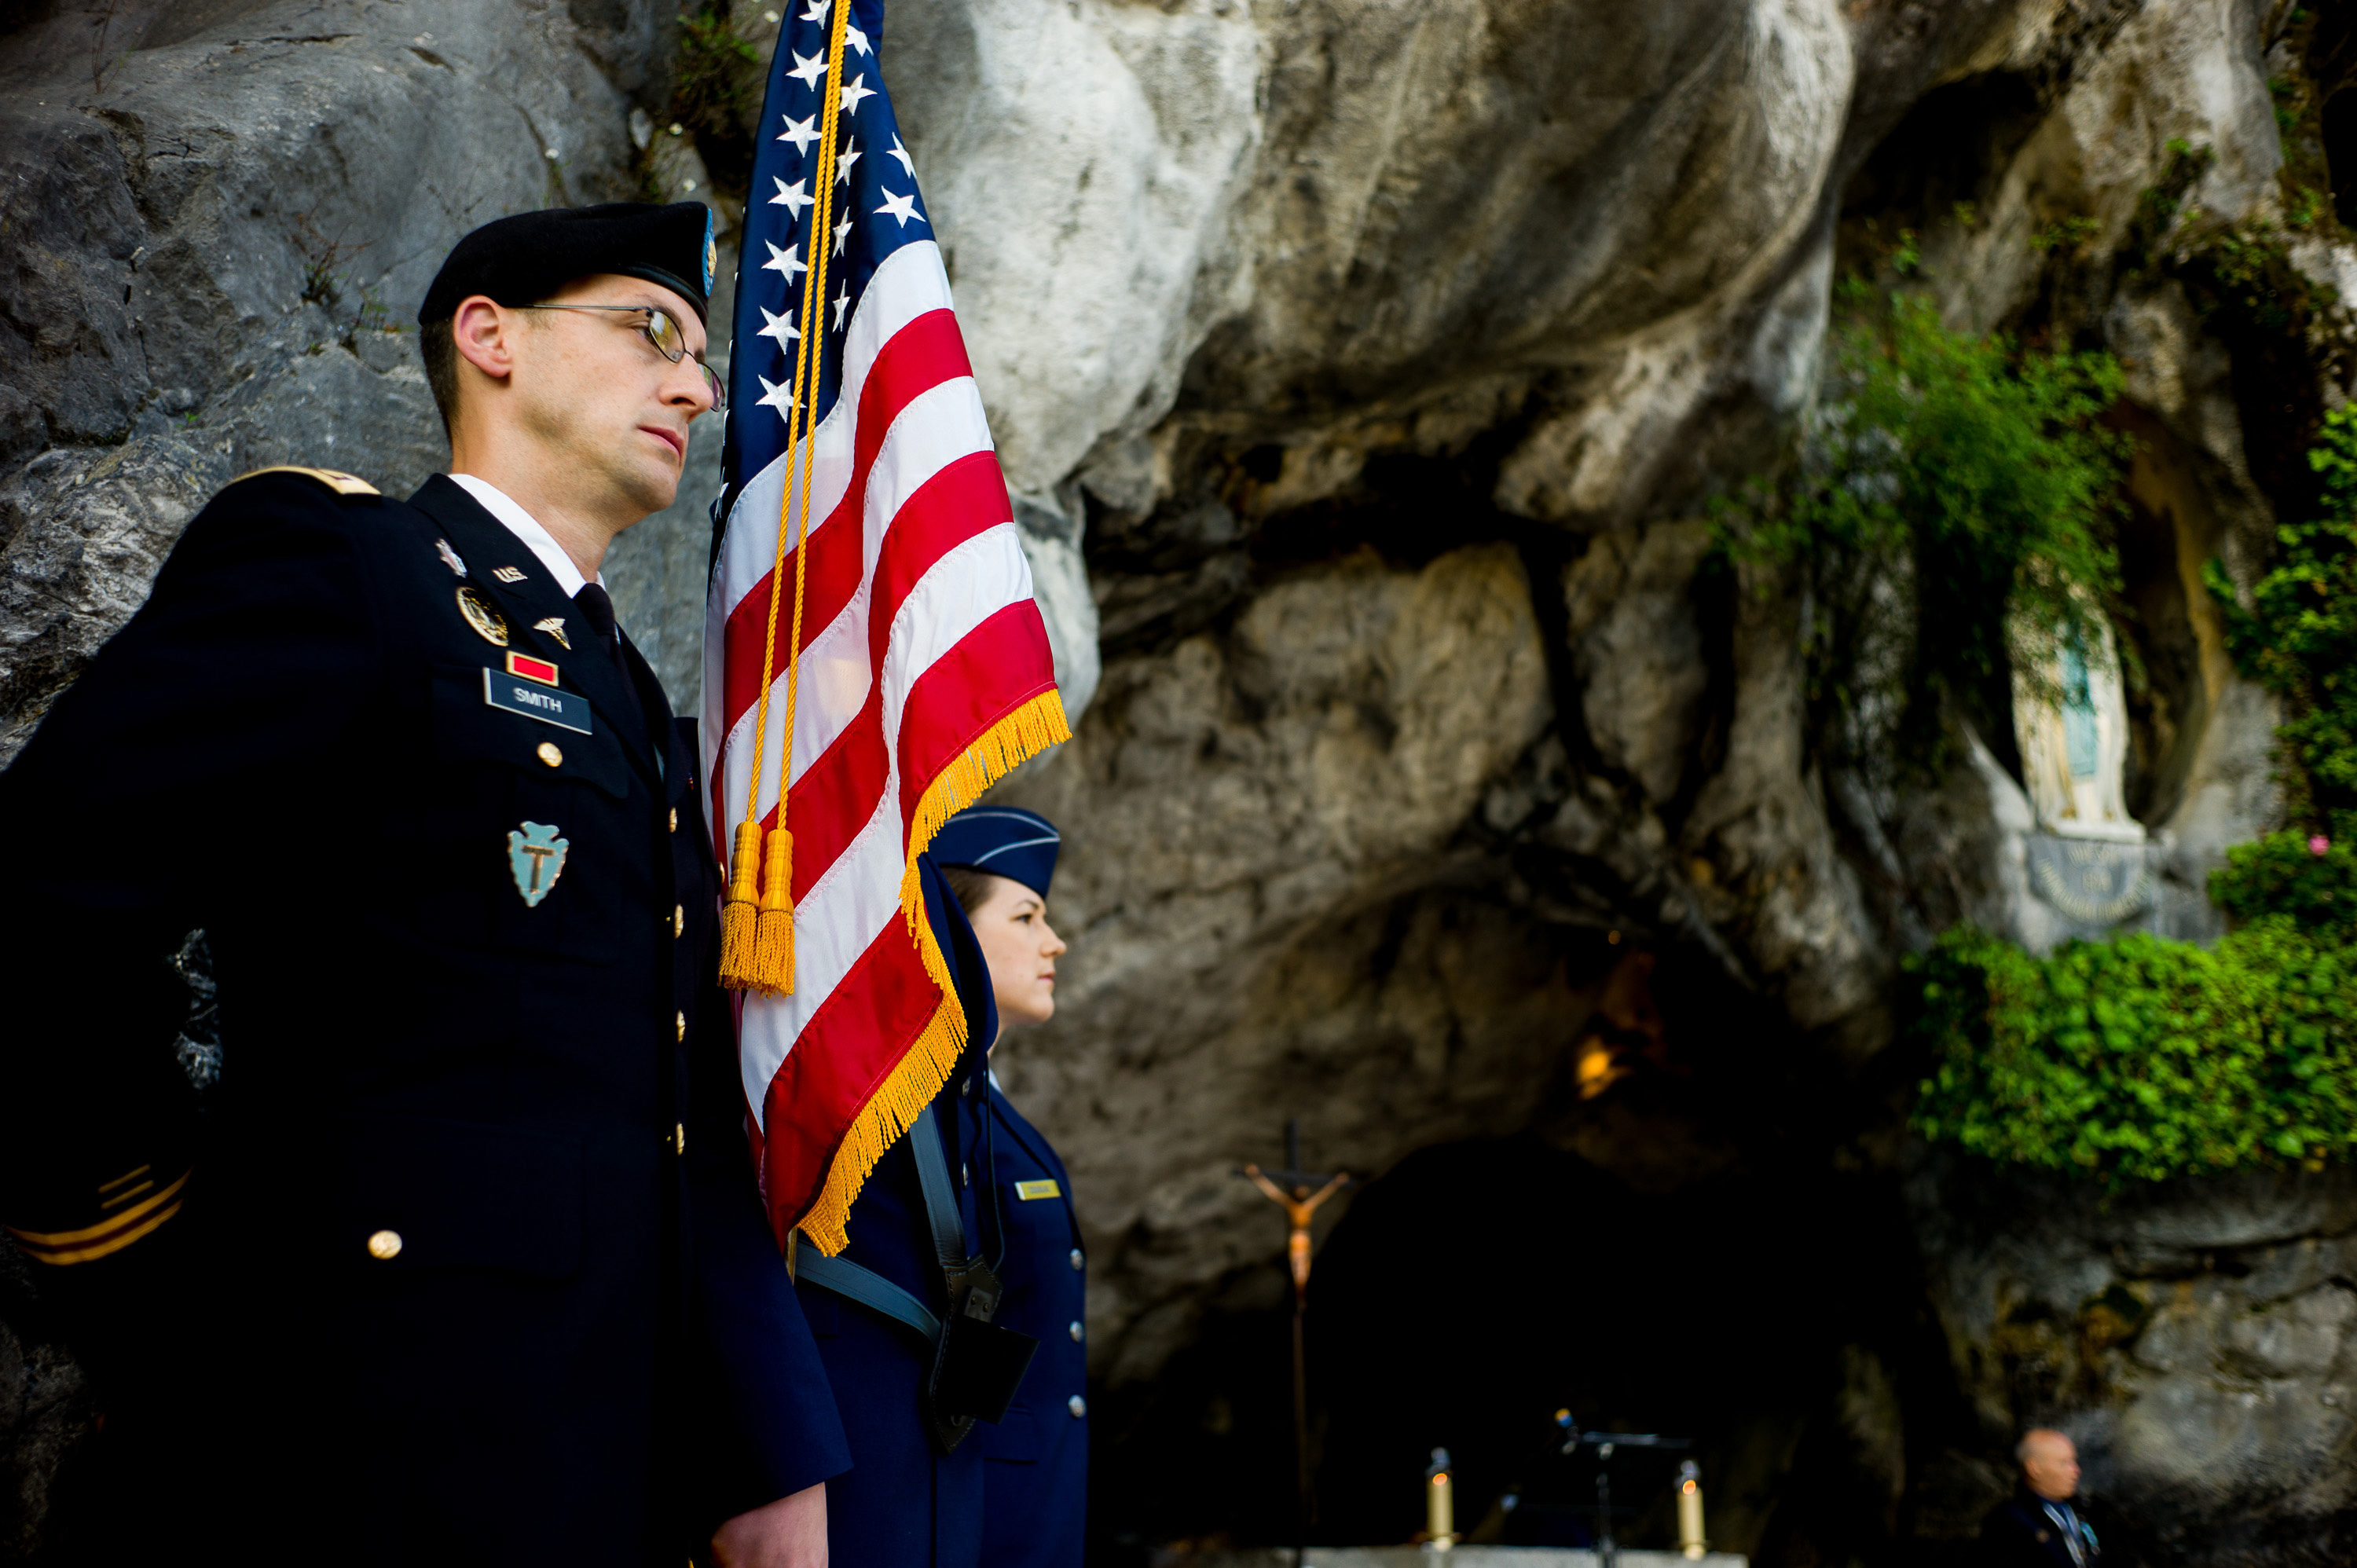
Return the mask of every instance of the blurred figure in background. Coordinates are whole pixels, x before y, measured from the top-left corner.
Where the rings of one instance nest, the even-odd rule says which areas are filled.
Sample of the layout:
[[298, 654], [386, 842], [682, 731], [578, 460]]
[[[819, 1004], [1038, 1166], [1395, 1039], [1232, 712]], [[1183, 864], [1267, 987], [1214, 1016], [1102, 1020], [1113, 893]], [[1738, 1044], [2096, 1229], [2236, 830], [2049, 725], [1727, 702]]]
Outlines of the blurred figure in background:
[[1990, 1568], [2096, 1568], [2102, 1556], [2095, 1532], [2078, 1513], [2074, 1501], [2081, 1473], [2072, 1440], [2058, 1430], [2040, 1428], [2025, 1433], [2015, 1451], [2022, 1471], [2017, 1495], [1992, 1510], [1983, 1521], [1980, 1561]]

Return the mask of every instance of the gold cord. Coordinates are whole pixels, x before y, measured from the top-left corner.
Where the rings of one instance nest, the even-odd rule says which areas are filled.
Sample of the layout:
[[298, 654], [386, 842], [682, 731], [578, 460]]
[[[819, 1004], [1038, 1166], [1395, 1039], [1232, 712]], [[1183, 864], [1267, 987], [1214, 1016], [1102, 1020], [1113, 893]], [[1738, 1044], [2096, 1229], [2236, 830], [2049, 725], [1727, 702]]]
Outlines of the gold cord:
[[[822, 110], [823, 127], [814, 177], [818, 184], [801, 319], [802, 328], [788, 423], [787, 457], [765, 635], [762, 677], [757, 703], [755, 750], [744, 819], [735, 832], [728, 897], [723, 911], [722, 983], [733, 988], [791, 994], [793, 987], [793, 906], [791, 895], [791, 835], [788, 824], [791, 755], [797, 703], [799, 651], [803, 615], [811, 482], [815, 462], [815, 390], [823, 372], [825, 305], [823, 291], [830, 245], [843, 63], [849, 0], [835, 0]], [[793, 540], [794, 589], [788, 652], [786, 712], [780, 765], [780, 823], [764, 838], [758, 810], [780, 609], [779, 580], [782, 575], [791, 536]], [[797, 528], [794, 479], [798, 457], [801, 470], [800, 521]], [[757, 865], [761, 891], [755, 896]]]

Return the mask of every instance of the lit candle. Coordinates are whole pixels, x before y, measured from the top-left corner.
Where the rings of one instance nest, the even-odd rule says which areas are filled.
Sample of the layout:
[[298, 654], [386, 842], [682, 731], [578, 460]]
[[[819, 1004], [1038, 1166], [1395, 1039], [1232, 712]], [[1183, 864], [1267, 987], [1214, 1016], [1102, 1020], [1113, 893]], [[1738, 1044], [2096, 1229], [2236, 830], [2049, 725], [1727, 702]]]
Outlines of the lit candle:
[[1699, 1561], [1705, 1554], [1703, 1502], [1696, 1463], [1690, 1460], [1682, 1463], [1677, 1495], [1677, 1511], [1679, 1543], [1684, 1559]]
[[1432, 1463], [1426, 1471], [1427, 1516], [1426, 1539], [1438, 1549], [1447, 1550], [1453, 1546], [1455, 1539], [1453, 1510], [1453, 1482], [1448, 1454], [1445, 1447], [1432, 1450]]

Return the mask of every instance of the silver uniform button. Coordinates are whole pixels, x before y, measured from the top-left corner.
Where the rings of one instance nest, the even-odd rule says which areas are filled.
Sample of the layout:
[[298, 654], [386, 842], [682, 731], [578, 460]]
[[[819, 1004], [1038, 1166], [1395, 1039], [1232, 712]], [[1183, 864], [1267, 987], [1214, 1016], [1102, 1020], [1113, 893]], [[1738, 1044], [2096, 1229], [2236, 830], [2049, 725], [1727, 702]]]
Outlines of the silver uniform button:
[[962, 1162], [961, 1168], [961, 1185], [970, 1185], [970, 1166]]
[[1085, 1417], [1086, 1412], [1086, 1404], [1082, 1396], [1073, 1395], [1068, 1402], [1068, 1408], [1071, 1415], [1076, 1418]]
[[1069, 1330], [1071, 1340], [1076, 1343], [1081, 1342], [1083, 1337], [1083, 1326], [1080, 1321], [1076, 1320], [1071, 1323]]
[[1084, 1261], [1083, 1253], [1077, 1248], [1071, 1251], [1070, 1254], [1071, 1266], [1076, 1273], [1083, 1268]]

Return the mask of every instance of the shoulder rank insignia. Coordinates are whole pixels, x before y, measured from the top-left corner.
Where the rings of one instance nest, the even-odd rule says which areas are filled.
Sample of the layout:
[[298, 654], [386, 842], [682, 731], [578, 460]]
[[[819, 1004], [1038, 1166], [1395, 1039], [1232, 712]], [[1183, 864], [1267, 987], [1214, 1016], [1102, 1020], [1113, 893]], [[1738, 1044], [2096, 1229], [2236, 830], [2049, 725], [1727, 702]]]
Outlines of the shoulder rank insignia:
[[436, 548], [444, 564], [451, 569], [455, 575], [462, 578], [468, 575], [468, 570], [462, 559], [446, 539], [436, 538]]
[[564, 868], [570, 841], [558, 836], [558, 827], [527, 822], [508, 834], [511, 866], [517, 887], [528, 907], [535, 907], [546, 897]]
[[321, 468], [290, 465], [274, 465], [253, 470], [240, 476], [232, 483], [271, 473], [290, 473], [308, 478], [342, 495], [377, 495], [382, 493], [367, 481], [350, 474]]
[[510, 640], [510, 630], [503, 618], [473, 587], [462, 585], [457, 590], [457, 602], [468, 625], [483, 639], [496, 646], [506, 647]]
[[524, 580], [526, 575], [522, 569], [510, 565], [504, 565], [493, 569], [492, 575], [501, 583], [511, 585]]
[[533, 628], [546, 633], [554, 639], [560, 646], [569, 651], [570, 648], [569, 638], [565, 634], [564, 618], [552, 616], [533, 623]]

